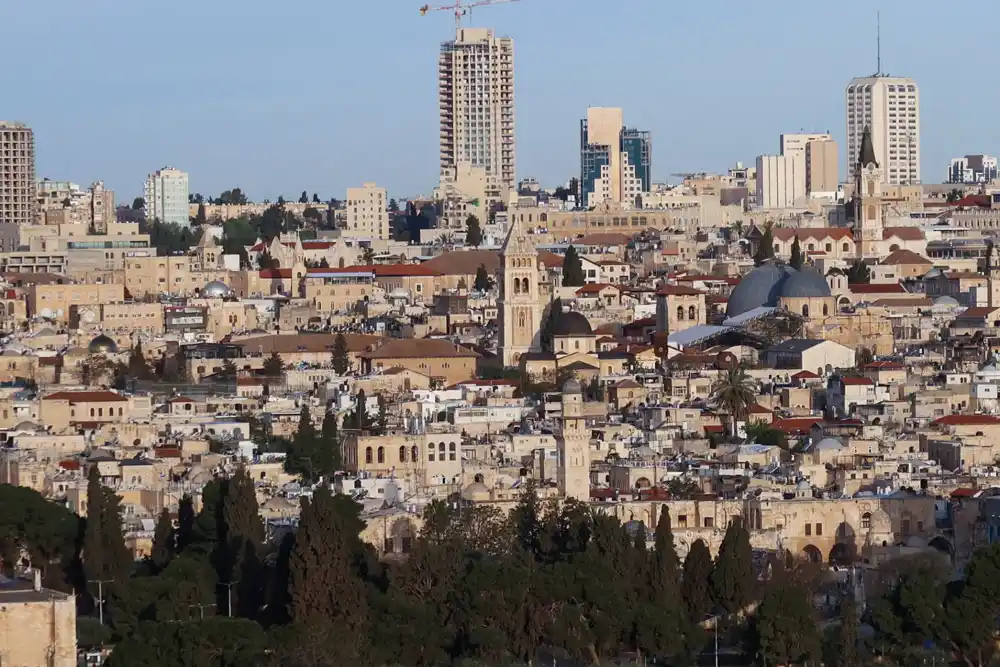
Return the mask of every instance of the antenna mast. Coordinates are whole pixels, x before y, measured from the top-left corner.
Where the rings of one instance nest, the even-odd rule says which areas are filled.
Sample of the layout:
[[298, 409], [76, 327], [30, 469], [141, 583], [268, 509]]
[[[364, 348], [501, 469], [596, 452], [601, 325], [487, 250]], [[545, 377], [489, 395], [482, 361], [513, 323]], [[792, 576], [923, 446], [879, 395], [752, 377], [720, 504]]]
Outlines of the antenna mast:
[[880, 12], [877, 12], [877, 67], [876, 76], [878, 77], [882, 76], [881, 61], [880, 38]]

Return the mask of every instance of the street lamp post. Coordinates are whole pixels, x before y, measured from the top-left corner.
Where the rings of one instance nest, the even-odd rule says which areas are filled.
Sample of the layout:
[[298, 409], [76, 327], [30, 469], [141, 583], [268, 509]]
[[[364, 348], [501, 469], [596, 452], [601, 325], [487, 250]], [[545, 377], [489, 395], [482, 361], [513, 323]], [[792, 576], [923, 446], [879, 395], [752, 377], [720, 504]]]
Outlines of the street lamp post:
[[199, 608], [200, 612], [200, 620], [204, 620], [204, 608], [216, 607], [216, 604], [212, 604], [190, 604], [188, 608]]
[[227, 589], [227, 609], [228, 617], [232, 618], [232, 598], [231, 594], [232, 590], [232, 586], [240, 582], [238, 580], [227, 582], [219, 582], [219, 586], [225, 586]]
[[99, 589], [98, 596], [98, 601], [99, 621], [102, 626], [103, 624], [103, 603], [104, 605], [103, 586], [104, 583], [114, 583], [113, 578], [108, 580], [88, 580], [88, 583], [96, 583]]

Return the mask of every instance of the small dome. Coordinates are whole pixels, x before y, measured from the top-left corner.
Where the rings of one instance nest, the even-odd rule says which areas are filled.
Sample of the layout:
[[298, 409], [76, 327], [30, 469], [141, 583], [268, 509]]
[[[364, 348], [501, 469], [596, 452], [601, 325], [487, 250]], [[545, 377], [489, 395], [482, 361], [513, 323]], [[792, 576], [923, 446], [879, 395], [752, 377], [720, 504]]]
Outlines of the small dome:
[[933, 301], [933, 306], [956, 307], [960, 305], [958, 301], [953, 297], [944, 295], [937, 298]]
[[784, 298], [806, 298], [831, 297], [831, 292], [829, 285], [821, 275], [812, 269], [804, 269], [792, 272], [780, 287], [780, 296]]
[[814, 451], [825, 451], [829, 450], [834, 451], [842, 449], [843, 447], [842, 443], [837, 439], [832, 437], [828, 437], [819, 441], [813, 448]]
[[30, 421], [23, 421], [19, 423], [14, 427], [14, 431], [28, 431], [32, 432], [37, 431], [42, 429], [42, 427], [35, 423]]
[[461, 491], [463, 500], [474, 502], [478, 502], [489, 501], [491, 498], [490, 490], [483, 482], [474, 482]]
[[565, 382], [562, 388], [562, 394], [582, 394], [583, 392], [582, 384], [575, 378], [571, 378]]
[[222, 298], [228, 295], [230, 292], [229, 288], [222, 281], [213, 280], [206, 284], [202, 291], [202, 296], [209, 298]]
[[767, 263], [754, 269], [744, 276], [730, 294], [727, 304], [726, 317], [733, 317], [763, 306], [777, 306], [781, 285], [795, 270], [783, 264]]
[[576, 312], [565, 312], [560, 314], [556, 321], [552, 331], [552, 336], [588, 336], [593, 334], [592, 328], [586, 317], [580, 313]]
[[114, 340], [103, 334], [101, 334], [92, 339], [88, 346], [88, 352], [91, 354], [116, 354], [118, 351], [118, 347]]

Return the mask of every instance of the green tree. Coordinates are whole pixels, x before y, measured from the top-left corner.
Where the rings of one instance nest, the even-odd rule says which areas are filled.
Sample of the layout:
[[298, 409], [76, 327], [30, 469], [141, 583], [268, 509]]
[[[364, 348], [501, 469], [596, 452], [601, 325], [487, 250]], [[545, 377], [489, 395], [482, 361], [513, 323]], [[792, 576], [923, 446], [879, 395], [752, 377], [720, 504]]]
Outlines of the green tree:
[[397, 213], [400, 211], [398, 203], [396, 199], [391, 198], [388, 205], [388, 209], [387, 209], [389, 213]]
[[339, 418], [336, 410], [328, 406], [321, 427], [321, 445], [318, 455], [319, 462], [318, 469], [325, 479], [330, 480], [333, 476], [342, 466], [342, 453], [338, 422]]
[[647, 580], [643, 588], [646, 598], [639, 608], [639, 646], [646, 653], [671, 662], [684, 651], [685, 619], [686, 615], [681, 594], [679, 562], [674, 543], [669, 512], [664, 504], [656, 527], [652, 563]]
[[491, 290], [493, 286], [492, 280], [491, 280], [484, 264], [481, 264], [477, 269], [473, 287], [476, 291], [483, 292], [487, 292]]
[[184, 494], [179, 502], [178, 511], [178, 525], [175, 538], [176, 549], [178, 553], [182, 552], [192, 543], [196, 516], [192, 497], [188, 494]]
[[714, 602], [728, 614], [734, 614], [742, 610], [751, 602], [754, 592], [754, 577], [751, 548], [749, 534], [743, 523], [742, 517], [735, 517], [730, 522], [720, 547], [711, 578], [713, 597]]
[[266, 248], [257, 256], [257, 268], [261, 271], [280, 268], [280, 264], [270, 253]]
[[316, 207], [309, 206], [304, 209], [302, 214], [303, 218], [317, 224], [321, 222], [323, 217], [319, 210]]
[[746, 421], [750, 410], [755, 403], [757, 394], [754, 380], [748, 375], [742, 366], [732, 365], [723, 372], [716, 382], [710, 399], [717, 409], [729, 416], [730, 424], [730, 435], [737, 436], [738, 423]]
[[219, 378], [226, 379], [235, 379], [238, 374], [238, 370], [234, 362], [230, 359], [225, 359], [220, 369], [217, 374]]
[[711, 581], [713, 569], [711, 553], [703, 540], [697, 539], [691, 546], [684, 562], [682, 581], [682, 597], [686, 608], [689, 621], [693, 624], [700, 623], [712, 609], [712, 585]]
[[309, 202], [309, 199], [307, 191], [303, 190], [300, 196], [298, 201], [300, 204], [304, 204]]
[[222, 509], [225, 537], [221, 554], [220, 583], [233, 584], [230, 591], [226, 591], [225, 604], [232, 602], [232, 615], [255, 618], [263, 603], [263, 580], [264, 566], [261, 560], [261, 552], [264, 539], [264, 527], [260, 517], [255, 487], [244, 466], [239, 466], [226, 485]]
[[483, 236], [480, 220], [475, 215], [471, 214], [466, 218], [466, 233], [465, 240], [466, 246], [478, 248], [482, 244]]
[[199, 203], [197, 211], [195, 218], [195, 224], [200, 226], [207, 223], [207, 218], [205, 204], [203, 203]]
[[137, 342], [131, 349], [127, 366], [129, 375], [137, 379], [143, 380], [147, 380], [151, 378], [152, 374], [148, 363], [144, 356], [141, 342]]
[[774, 258], [774, 241], [772, 227], [772, 223], [766, 223], [764, 231], [760, 240], [753, 258], [756, 266], [759, 266]]
[[290, 445], [285, 461], [285, 468], [288, 473], [300, 475], [309, 482], [314, 481], [316, 476], [315, 467], [316, 463], [312, 460], [315, 455], [318, 438], [312, 419], [308, 403], [303, 402], [300, 411], [300, 417], [298, 427]]
[[801, 270], [804, 263], [804, 260], [799, 239], [797, 234], [794, 239], [791, 251], [791, 255], [789, 263], [791, 267], [797, 270]]
[[573, 286], [578, 287], [584, 285], [586, 281], [581, 258], [574, 246], [570, 245], [566, 250], [563, 262], [562, 282], [562, 286]]
[[265, 361], [263, 365], [263, 370], [265, 377], [279, 379], [283, 377], [284, 373], [284, 364], [280, 355], [276, 352], [272, 352], [270, 356]]
[[857, 612], [857, 604], [853, 596], [848, 593], [841, 598], [839, 619], [827, 657], [824, 663], [833, 667], [858, 667], [860, 663], [860, 658], [858, 650], [858, 638], [859, 620]]
[[332, 354], [332, 365], [335, 372], [340, 376], [345, 375], [350, 369], [350, 362], [347, 342], [343, 333], [338, 333], [335, 338]]
[[[87, 513], [82, 552], [83, 568], [86, 581], [91, 582], [90, 593], [95, 596], [102, 588], [105, 595], [105, 602], [110, 604], [113, 608], [118, 606], [133, 564], [133, 558], [125, 544], [122, 526], [122, 515], [119, 497], [113, 490], [103, 485], [99, 476], [98, 467], [95, 463], [88, 472], [87, 499]], [[102, 603], [94, 597], [95, 606]], [[97, 581], [104, 582], [99, 588]]]
[[365, 247], [362, 252], [362, 264], [371, 266], [370, 265], [374, 264], [375, 252], [371, 247]]
[[163, 507], [156, 523], [150, 560], [155, 572], [161, 572], [166, 568], [176, 555], [176, 537], [169, 511]]
[[136, 197], [133, 201], [131, 208], [135, 211], [141, 211], [145, 209], [145, 202], [144, 198], [140, 197]]
[[766, 664], [800, 664], [819, 658], [821, 645], [817, 622], [807, 589], [793, 581], [783, 581], [771, 587], [759, 606], [751, 628], [751, 639], [757, 652]]
[[369, 621], [368, 599], [356, 560], [360, 547], [358, 535], [364, 524], [358, 517], [360, 507], [344, 495], [334, 496], [324, 484], [316, 490], [311, 499], [303, 498], [299, 524], [290, 558], [289, 590], [291, 619], [296, 640], [289, 650], [293, 652], [307, 648], [321, 648], [334, 661], [326, 664], [346, 664], [359, 659], [364, 653]]
[[847, 274], [848, 284], [866, 284], [870, 282], [871, 276], [870, 270], [865, 262], [861, 261], [855, 261], [848, 269]]

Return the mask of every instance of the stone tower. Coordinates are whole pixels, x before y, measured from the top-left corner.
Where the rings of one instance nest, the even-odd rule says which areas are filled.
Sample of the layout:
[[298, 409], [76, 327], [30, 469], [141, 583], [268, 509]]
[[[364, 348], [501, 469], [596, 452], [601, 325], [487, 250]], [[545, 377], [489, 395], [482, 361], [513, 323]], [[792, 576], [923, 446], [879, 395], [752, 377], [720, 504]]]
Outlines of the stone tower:
[[997, 257], [997, 249], [992, 241], [987, 241], [987, 248], [985, 264], [985, 272], [987, 276], [987, 305], [991, 308], [1000, 308], [1000, 258]]
[[564, 499], [574, 499], [585, 502], [589, 501], [590, 489], [589, 432], [583, 412], [584, 400], [581, 383], [577, 380], [571, 379], [564, 384], [562, 390], [562, 416], [559, 432], [556, 439], [558, 456], [558, 488]]
[[876, 159], [870, 129], [866, 127], [862, 137], [860, 150], [856, 167], [854, 235], [856, 252], [859, 259], [880, 257], [883, 238], [882, 184], [884, 175]]
[[501, 250], [501, 258], [503, 273], [500, 285], [499, 314], [499, 328], [500, 332], [499, 353], [505, 367], [518, 366], [522, 354], [541, 351], [540, 342], [543, 308], [538, 282], [538, 254], [533, 242], [523, 231], [518, 221], [513, 220], [507, 237]]

